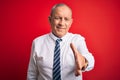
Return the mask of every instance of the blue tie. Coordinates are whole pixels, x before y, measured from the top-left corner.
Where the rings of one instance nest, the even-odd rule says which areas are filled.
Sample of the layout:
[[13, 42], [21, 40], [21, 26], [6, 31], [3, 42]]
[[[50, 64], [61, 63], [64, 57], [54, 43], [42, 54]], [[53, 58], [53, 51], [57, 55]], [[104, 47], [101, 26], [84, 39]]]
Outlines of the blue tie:
[[60, 41], [62, 41], [62, 39], [57, 39], [55, 44], [57, 45], [55, 45], [54, 56], [53, 69], [53, 80], [61, 80], [61, 75], [60, 62]]

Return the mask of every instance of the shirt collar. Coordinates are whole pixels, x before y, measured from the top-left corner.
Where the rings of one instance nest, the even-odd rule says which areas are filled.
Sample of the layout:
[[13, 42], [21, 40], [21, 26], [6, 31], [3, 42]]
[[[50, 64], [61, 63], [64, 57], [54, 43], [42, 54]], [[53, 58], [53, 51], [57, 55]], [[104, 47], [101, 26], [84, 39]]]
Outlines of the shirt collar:
[[[65, 35], [61, 38], [63, 43], [65, 41], [66, 41], [69, 35], [69, 31], [68, 33], [65, 34], [67, 35]], [[59, 38], [56, 36], [51, 32], [50, 35], [51, 38], [55, 41]]]

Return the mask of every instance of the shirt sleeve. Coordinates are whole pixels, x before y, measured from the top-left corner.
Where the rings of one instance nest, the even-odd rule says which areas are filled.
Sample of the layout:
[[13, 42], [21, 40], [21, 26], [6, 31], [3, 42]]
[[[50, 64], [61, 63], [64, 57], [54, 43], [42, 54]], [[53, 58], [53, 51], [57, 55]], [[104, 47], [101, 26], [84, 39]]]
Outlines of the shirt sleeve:
[[87, 46], [86, 45], [85, 38], [79, 35], [76, 35], [76, 45], [79, 52], [85, 57], [88, 62], [88, 66], [87, 67], [84, 71], [88, 71], [93, 69], [94, 67], [94, 62], [95, 64], [94, 58], [92, 54], [92, 53], [89, 52]]
[[27, 76], [27, 80], [37, 80], [38, 71], [37, 68], [36, 64], [35, 60], [36, 62], [35, 57], [35, 52], [34, 48], [35, 50], [35, 45], [34, 41], [33, 41], [31, 49], [31, 54], [29, 63], [28, 67]]

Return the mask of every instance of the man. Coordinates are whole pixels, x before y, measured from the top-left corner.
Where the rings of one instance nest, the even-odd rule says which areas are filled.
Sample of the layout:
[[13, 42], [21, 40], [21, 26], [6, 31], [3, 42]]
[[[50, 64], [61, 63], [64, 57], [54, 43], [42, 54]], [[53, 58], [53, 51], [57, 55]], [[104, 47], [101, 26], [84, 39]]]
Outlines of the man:
[[30, 61], [28, 69], [27, 78], [27, 80], [82, 80], [82, 72], [84, 71], [88, 71], [94, 68], [94, 58], [90, 52], [88, 50], [84, 39], [81, 35], [69, 33], [69, 28], [70, 28], [73, 21], [72, 18], [72, 11], [70, 7], [69, 7], [65, 4], [57, 4], [52, 8], [51, 13], [49, 17], [49, 21], [51, 25], [51, 32], [42, 36], [38, 37], [33, 41], [31, 54]]

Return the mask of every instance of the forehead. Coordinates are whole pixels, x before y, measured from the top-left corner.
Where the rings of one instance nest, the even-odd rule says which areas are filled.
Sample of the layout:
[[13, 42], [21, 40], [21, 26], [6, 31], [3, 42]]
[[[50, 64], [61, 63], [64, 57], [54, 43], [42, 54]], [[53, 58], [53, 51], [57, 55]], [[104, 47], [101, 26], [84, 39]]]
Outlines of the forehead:
[[57, 15], [60, 16], [67, 16], [65, 17], [69, 16], [67, 17], [72, 17], [72, 12], [70, 8], [66, 6], [60, 6], [56, 8], [53, 13], [53, 16]]

